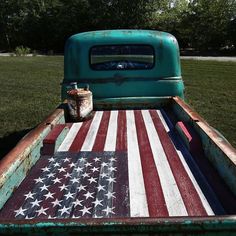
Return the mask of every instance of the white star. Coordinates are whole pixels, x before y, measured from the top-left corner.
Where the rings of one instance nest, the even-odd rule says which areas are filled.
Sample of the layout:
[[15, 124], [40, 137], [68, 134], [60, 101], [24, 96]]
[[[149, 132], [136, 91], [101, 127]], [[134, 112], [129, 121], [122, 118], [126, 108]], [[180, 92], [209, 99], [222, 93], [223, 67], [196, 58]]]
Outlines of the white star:
[[61, 165], [57, 162], [52, 165], [55, 167], [59, 167]]
[[45, 199], [52, 198], [53, 200], [54, 197], [53, 196], [55, 193], [48, 192], [48, 193], [44, 195]]
[[34, 179], [35, 182], [38, 183], [43, 183], [43, 180], [46, 178], [43, 178], [39, 177], [38, 179]]
[[38, 213], [38, 216], [42, 214], [47, 215], [46, 210], [50, 209], [48, 208], [44, 208], [42, 207], [38, 210], [35, 211]]
[[56, 219], [56, 217], [52, 217], [50, 214], [48, 217], [48, 219]]
[[72, 218], [75, 219], [80, 218], [80, 216], [77, 216], [73, 215]]
[[109, 190], [107, 194], [105, 194], [109, 200], [112, 196], [112, 198], [117, 198], [114, 196], [115, 192], [109, 192]]
[[32, 204], [32, 208], [35, 206], [40, 206], [39, 203], [43, 201], [42, 200], [38, 201], [38, 199], [35, 199], [35, 201], [29, 203]]
[[94, 172], [99, 172], [99, 168], [97, 167], [93, 167], [91, 170]]
[[104, 167], [108, 166], [108, 163], [104, 162], [102, 162], [101, 166]]
[[74, 199], [73, 198], [73, 195], [76, 193], [67, 192], [69, 193], [65, 194], [66, 198], [66, 200], [70, 198]]
[[92, 207], [87, 208], [85, 205], [84, 208], [80, 210], [78, 210], [82, 212], [82, 216], [84, 216], [86, 213], [91, 214], [91, 212], [89, 211], [91, 208]]
[[80, 162], [84, 162], [86, 159], [83, 157], [79, 159]]
[[117, 167], [112, 167], [112, 166], [107, 169], [110, 170], [112, 172], [113, 171], [117, 171]]
[[70, 160], [70, 159], [66, 157], [64, 160], [64, 162], [69, 162]]
[[24, 216], [25, 214], [24, 213], [27, 209], [28, 208], [24, 209], [22, 207], [18, 208], [20, 209], [13, 211], [16, 212], [15, 217], [19, 215], [20, 215]]
[[91, 203], [94, 203], [95, 207], [99, 205], [102, 206], [104, 205], [101, 203], [103, 200], [99, 200], [97, 199], [93, 202]]
[[86, 197], [86, 201], [88, 198], [95, 198], [91, 195], [95, 193], [93, 192], [94, 193], [90, 193], [89, 191], [85, 194], [83, 195]]
[[49, 162], [54, 162], [55, 160], [52, 156], [50, 159], [49, 157]]
[[83, 190], [86, 191], [85, 186], [86, 188], [86, 184], [84, 187], [81, 183], [79, 187], [78, 186], [79, 191]]
[[117, 181], [114, 180], [117, 178], [112, 178], [111, 176], [106, 180], [110, 183], [109, 184]]
[[75, 208], [77, 206], [79, 206], [77, 205], [82, 206], [81, 202], [84, 200], [75, 199], [77, 200], [73, 203]]
[[96, 179], [98, 178], [94, 178], [92, 177], [87, 180], [91, 183], [90, 184], [93, 182], [96, 183]]
[[47, 167], [45, 167], [40, 169], [44, 172], [49, 172], [51, 170]]
[[51, 202], [53, 205], [53, 207], [58, 206], [62, 207], [61, 206], [60, 202], [63, 200], [58, 200], [56, 197], [55, 201]]
[[108, 176], [106, 173], [102, 173], [101, 176], [103, 178]]
[[113, 157], [111, 158], [110, 159], [111, 162], [115, 161], [116, 162], [117, 161], [116, 158]]
[[41, 191], [46, 190], [48, 191], [49, 184], [47, 187], [45, 184], [41, 187], [40, 186]]
[[109, 214], [110, 213], [115, 214], [113, 211], [114, 207], [111, 208], [107, 206], [108, 207], [102, 210], [102, 211], [106, 212], [107, 217]]
[[29, 217], [28, 215], [24, 218], [27, 219], [33, 219], [35, 217]]
[[61, 178], [59, 179], [60, 178], [56, 178], [52, 180], [54, 183], [54, 184], [59, 183], [61, 183]]
[[35, 195], [35, 193], [32, 193], [31, 191], [26, 194], [24, 194], [25, 198], [25, 200], [29, 198], [33, 199], [33, 195]]
[[73, 163], [69, 164], [70, 168], [77, 166], [74, 164], [76, 163], [71, 162]]
[[61, 212], [61, 215], [66, 214], [70, 214], [69, 210], [70, 208], [69, 206], [68, 208], [64, 206], [62, 207], [64, 208], [57, 210]]
[[88, 167], [92, 166], [92, 163], [87, 162], [86, 164], [85, 162], [85, 166]]
[[97, 158], [94, 158], [95, 163], [96, 162], [101, 161], [101, 158], [95, 157]]
[[71, 179], [72, 183], [74, 184], [75, 183], [79, 183], [79, 179], [78, 179], [74, 177], [75, 178]]
[[63, 167], [62, 167], [58, 169], [59, 171], [59, 173], [64, 172], [66, 172], [66, 169]]
[[98, 190], [98, 192], [102, 190], [105, 191], [104, 187], [106, 186], [102, 185], [99, 184], [97, 188]]
[[56, 176], [55, 175], [55, 173], [51, 173], [47, 174], [47, 176], [48, 178]]
[[89, 174], [88, 173], [84, 173], [83, 175], [82, 173], [82, 177], [85, 177], [83, 178], [88, 177], [89, 177]]
[[71, 174], [70, 173], [66, 173], [64, 176], [65, 178], [69, 178], [67, 177], [71, 178]]
[[64, 185], [60, 186], [59, 185], [60, 191], [67, 190], [68, 190], [68, 185], [62, 184]]
[[79, 167], [75, 168], [75, 171], [78, 172], [82, 171], [83, 169], [84, 168], [77, 166]]

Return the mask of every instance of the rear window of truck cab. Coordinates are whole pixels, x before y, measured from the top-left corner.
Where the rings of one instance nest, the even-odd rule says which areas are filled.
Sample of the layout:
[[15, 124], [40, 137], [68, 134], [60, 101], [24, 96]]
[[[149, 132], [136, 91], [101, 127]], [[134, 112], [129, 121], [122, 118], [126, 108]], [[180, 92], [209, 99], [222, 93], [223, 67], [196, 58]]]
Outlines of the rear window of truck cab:
[[98, 46], [93, 46], [90, 50], [90, 67], [94, 70], [130, 70], [134, 69], [139, 70], [152, 69], [154, 65], [154, 50], [152, 46], [148, 45], [100, 45]]

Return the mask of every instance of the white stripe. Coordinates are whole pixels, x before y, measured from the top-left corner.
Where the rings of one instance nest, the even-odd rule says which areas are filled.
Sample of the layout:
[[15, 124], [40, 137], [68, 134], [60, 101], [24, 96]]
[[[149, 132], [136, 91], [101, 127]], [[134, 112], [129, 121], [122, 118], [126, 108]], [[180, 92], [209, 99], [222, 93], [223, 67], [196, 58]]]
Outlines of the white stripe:
[[[177, 152], [184, 167], [196, 190], [205, 209], [208, 215], [214, 215], [214, 213], [208, 202], [200, 188], [198, 184], [185, 160], [181, 151], [176, 149], [175, 144], [174, 147]], [[164, 126], [166, 131], [169, 132], [170, 130], [164, 118], [159, 110], [157, 110], [157, 112]]]
[[149, 111], [143, 109], [142, 113], [144, 120], [149, 139], [149, 140], [153, 155], [157, 170], [159, 174], [161, 184], [164, 196], [168, 211], [170, 216], [187, 216], [188, 214], [183, 201], [172, 172], [170, 167], [166, 156], [157, 133], [151, 117]]
[[117, 123], [118, 111], [111, 111], [110, 117], [109, 120], [108, 129], [107, 133], [106, 138], [104, 149], [104, 151], [115, 151], [116, 147], [117, 129]]
[[91, 151], [93, 147], [97, 134], [100, 124], [102, 117], [103, 112], [101, 111], [97, 111], [90, 126], [89, 130], [87, 134], [83, 144], [81, 148], [81, 151]]
[[59, 147], [57, 151], [58, 152], [63, 152], [68, 151], [77, 134], [80, 129], [82, 125], [82, 121], [81, 123], [74, 123], [71, 127], [69, 131], [61, 145]]
[[140, 155], [138, 145], [137, 135], [133, 111], [126, 111], [127, 119], [127, 131], [128, 159], [129, 182], [130, 200], [130, 213], [131, 217], [148, 217], [149, 215], [147, 202], [145, 190], [142, 170], [141, 165]]

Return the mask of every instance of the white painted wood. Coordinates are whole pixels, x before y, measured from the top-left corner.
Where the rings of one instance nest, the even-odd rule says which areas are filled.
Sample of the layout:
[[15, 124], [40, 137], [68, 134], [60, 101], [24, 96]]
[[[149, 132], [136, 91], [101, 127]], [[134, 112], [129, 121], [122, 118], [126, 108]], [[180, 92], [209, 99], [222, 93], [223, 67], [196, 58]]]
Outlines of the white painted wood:
[[81, 151], [91, 151], [93, 147], [97, 134], [99, 128], [103, 113], [102, 111], [97, 111], [93, 119], [88, 132], [85, 139], [83, 144], [81, 148]]
[[147, 202], [144, 183], [142, 170], [139, 150], [138, 143], [136, 128], [135, 124], [134, 113], [133, 111], [126, 111], [127, 121], [127, 127], [128, 161], [129, 180], [130, 202], [130, 213], [131, 217], [148, 217], [149, 215]]
[[[176, 149], [175, 144], [174, 147], [177, 152], [184, 167], [196, 190], [205, 209], [208, 215], [215, 215], [207, 200], [204, 195], [201, 189], [193, 175], [188, 165], [185, 160], [181, 151]], [[170, 130], [163, 116], [159, 110], [157, 110], [157, 112], [164, 126], [166, 131], [169, 132]]]
[[59, 147], [57, 151], [58, 152], [64, 152], [68, 151], [71, 145], [80, 129], [82, 125], [82, 121], [81, 123], [74, 123], [71, 127], [63, 142], [62, 143]]
[[118, 111], [111, 111], [110, 117], [109, 120], [108, 128], [106, 138], [104, 149], [104, 151], [115, 151], [116, 147], [117, 129], [117, 125]]
[[157, 170], [159, 174], [161, 184], [164, 196], [168, 211], [170, 216], [187, 216], [188, 214], [181, 195], [170, 167], [159, 137], [157, 133], [154, 125], [152, 119], [148, 110], [143, 110], [142, 113], [144, 120], [149, 139], [149, 140], [153, 155]]

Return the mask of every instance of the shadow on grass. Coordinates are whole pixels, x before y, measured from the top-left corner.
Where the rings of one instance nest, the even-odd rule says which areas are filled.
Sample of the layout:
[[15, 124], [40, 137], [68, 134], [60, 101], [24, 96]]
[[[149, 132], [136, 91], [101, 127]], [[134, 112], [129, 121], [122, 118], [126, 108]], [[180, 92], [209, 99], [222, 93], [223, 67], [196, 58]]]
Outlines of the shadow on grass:
[[14, 132], [8, 135], [1, 138], [0, 139], [0, 160], [10, 151], [14, 148], [19, 141], [29, 132], [33, 129], [24, 129], [26, 130], [17, 131], [19, 132]]

